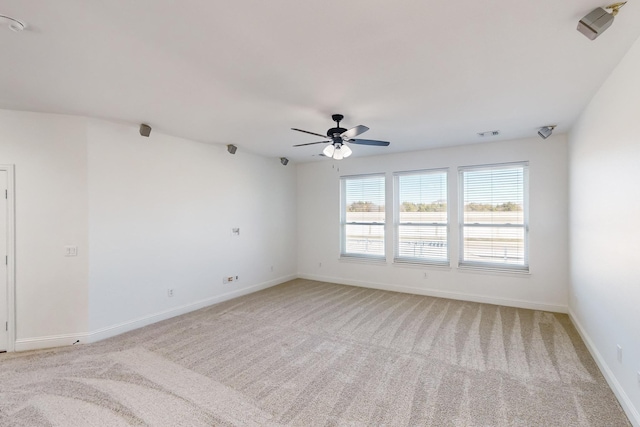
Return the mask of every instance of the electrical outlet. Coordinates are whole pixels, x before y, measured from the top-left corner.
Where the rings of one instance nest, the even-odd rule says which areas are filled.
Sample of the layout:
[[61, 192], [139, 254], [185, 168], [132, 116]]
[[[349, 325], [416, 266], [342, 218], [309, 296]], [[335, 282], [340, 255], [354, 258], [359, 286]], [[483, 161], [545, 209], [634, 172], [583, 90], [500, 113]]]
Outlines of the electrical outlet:
[[620, 363], [622, 363], [623, 355], [622, 351], [622, 347], [619, 345], [617, 345], [617, 361]]
[[173, 297], [174, 293], [174, 290], [172, 289], [168, 289], [167, 292], [168, 297]]

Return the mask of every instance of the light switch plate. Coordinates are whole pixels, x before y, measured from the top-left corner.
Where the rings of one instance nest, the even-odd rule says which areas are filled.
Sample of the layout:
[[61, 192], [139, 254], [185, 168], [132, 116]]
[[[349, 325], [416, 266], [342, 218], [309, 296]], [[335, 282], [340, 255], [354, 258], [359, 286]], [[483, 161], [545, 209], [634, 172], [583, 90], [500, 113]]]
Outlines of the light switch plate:
[[76, 246], [65, 246], [64, 248], [65, 252], [65, 256], [69, 257], [76, 256], [77, 256], [78, 252], [78, 247]]

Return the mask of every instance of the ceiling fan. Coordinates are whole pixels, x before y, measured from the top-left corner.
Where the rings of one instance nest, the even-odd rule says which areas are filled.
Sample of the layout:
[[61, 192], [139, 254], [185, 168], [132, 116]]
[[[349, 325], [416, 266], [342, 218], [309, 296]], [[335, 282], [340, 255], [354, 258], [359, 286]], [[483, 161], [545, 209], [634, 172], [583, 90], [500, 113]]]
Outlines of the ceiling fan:
[[292, 128], [292, 130], [327, 138], [330, 140], [294, 145], [294, 147], [304, 146], [317, 144], [330, 143], [323, 151], [323, 155], [339, 160], [349, 157], [353, 152], [345, 143], [378, 146], [388, 146], [391, 142], [385, 141], [362, 139], [352, 139], [370, 129], [367, 126], [359, 125], [348, 130], [340, 127], [340, 121], [345, 117], [340, 114], [333, 114], [332, 118], [336, 123], [336, 127], [330, 128], [325, 136], [321, 134], [295, 128]]

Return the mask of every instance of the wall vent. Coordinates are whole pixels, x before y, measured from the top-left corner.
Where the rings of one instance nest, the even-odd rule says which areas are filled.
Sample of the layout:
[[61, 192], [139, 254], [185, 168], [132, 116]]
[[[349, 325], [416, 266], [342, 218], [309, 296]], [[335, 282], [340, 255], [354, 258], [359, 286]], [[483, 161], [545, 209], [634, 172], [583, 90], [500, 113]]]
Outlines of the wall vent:
[[500, 134], [499, 130], [494, 130], [492, 131], [487, 131], [478, 133], [478, 136], [481, 137], [490, 137], [497, 136]]

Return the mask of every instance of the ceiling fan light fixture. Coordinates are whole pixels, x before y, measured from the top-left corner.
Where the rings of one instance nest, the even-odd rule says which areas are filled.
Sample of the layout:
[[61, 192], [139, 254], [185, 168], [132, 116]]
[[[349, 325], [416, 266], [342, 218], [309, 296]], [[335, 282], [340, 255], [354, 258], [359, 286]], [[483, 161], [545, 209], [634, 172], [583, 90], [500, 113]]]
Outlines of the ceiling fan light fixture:
[[333, 144], [331, 144], [324, 148], [323, 153], [325, 156], [329, 157], [333, 157], [335, 150], [335, 146], [334, 148]]
[[333, 155], [333, 159], [338, 160], [342, 160], [344, 157], [344, 151], [343, 153], [342, 147], [337, 147], [339, 148], [336, 148]]
[[352, 154], [352, 150], [347, 146], [346, 145], [342, 145], [341, 149], [343, 157], [343, 158], [347, 158], [348, 157]]

